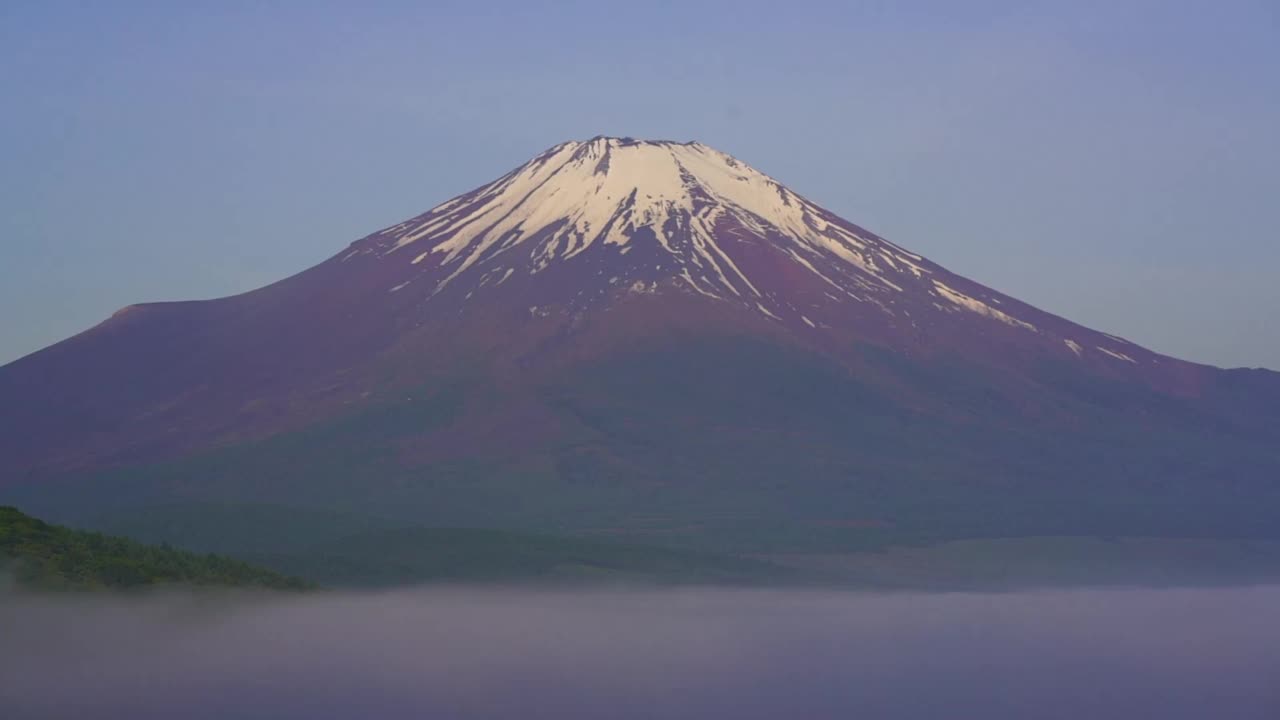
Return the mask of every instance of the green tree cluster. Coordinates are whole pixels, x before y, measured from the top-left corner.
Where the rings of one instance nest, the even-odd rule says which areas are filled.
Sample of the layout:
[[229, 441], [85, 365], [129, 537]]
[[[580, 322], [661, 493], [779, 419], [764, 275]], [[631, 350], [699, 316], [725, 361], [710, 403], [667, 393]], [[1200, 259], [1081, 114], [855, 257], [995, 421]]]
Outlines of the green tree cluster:
[[218, 555], [189, 553], [166, 545], [147, 545], [124, 538], [77, 530], [50, 524], [29, 516], [12, 507], [0, 506], [0, 564], [9, 565], [18, 584], [27, 588], [51, 590], [87, 590], [107, 588], [136, 588], [165, 585], [236, 587], [256, 587], [285, 590], [302, 590], [313, 587], [305, 581]]

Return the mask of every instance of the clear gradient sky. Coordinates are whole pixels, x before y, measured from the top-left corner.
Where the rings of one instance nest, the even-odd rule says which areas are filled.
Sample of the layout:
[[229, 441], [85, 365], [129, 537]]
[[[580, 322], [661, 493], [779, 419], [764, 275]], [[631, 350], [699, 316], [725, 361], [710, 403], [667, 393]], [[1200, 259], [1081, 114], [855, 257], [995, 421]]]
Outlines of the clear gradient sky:
[[847, 218], [962, 274], [1067, 317], [1169, 354], [1219, 365], [1280, 367], [1280, 9], [1278, 0], [813, 2], [345, 2], [71, 2], [6, 0], [0, 4], [0, 364], [91, 326], [124, 305], [145, 301], [204, 298], [249, 290], [323, 260], [353, 240], [490, 180], [558, 141], [604, 134], [706, 142], [743, 160]]

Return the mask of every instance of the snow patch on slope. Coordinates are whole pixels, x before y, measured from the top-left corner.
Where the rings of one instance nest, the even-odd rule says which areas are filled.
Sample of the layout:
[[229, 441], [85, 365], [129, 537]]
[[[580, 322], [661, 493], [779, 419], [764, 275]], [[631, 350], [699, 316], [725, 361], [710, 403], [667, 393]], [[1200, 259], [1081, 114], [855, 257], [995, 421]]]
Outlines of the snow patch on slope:
[[953, 304], [970, 311], [999, 321], [1014, 326], [1034, 331], [1038, 329], [1033, 325], [1018, 319], [981, 301], [971, 297], [954, 289], [939, 281], [934, 280], [933, 284], [938, 293], [945, 299]]
[[1098, 346], [1097, 349], [1102, 352], [1114, 358], [1136, 364], [1136, 360], [1126, 354], [1110, 350], [1104, 347]]

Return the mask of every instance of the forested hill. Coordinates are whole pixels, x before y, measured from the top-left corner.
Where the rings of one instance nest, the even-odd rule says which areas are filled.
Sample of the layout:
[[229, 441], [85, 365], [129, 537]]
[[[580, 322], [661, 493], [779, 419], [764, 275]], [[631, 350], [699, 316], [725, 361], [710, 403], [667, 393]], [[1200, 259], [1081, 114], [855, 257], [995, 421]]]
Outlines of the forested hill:
[[0, 567], [7, 566], [20, 586], [33, 589], [56, 590], [83, 590], [174, 585], [220, 587], [256, 587], [290, 590], [310, 589], [308, 582], [214, 554], [196, 554], [164, 546], [147, 545], [124, 538], [74, 530], [44, 522], [26, 515], [13, 507], [0, 506]]

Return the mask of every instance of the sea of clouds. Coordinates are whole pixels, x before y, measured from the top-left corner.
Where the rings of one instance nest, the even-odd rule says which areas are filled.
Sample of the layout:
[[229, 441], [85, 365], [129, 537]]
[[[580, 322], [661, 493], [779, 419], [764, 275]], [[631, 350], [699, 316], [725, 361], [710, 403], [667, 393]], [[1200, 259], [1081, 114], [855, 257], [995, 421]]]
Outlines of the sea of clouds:
[[0, 717], [31, 718], [870, 718], [1096, 719], [1121, 718], [1272, 720], [1280, 717], [1280, 587], [1153, 589], [925, 594], [699, 589], [584, 592], [456, 588], [276, 596], [176, 593], [135, 596], [55, 596], [0, 592]]

